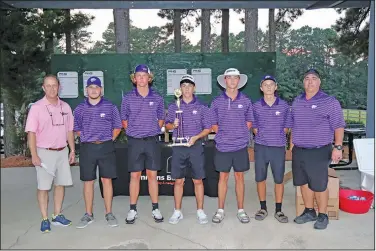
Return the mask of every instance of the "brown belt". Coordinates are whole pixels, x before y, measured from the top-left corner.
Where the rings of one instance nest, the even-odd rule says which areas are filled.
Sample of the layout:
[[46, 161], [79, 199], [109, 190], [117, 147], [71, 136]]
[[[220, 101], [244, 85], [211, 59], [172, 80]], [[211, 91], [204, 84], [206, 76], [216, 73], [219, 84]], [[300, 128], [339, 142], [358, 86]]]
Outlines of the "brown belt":
[[46, 150], [55, 151], [61, 151], [65, 149], [67, 147], [63, 147], [61, 148], [45, 148]]
[[105, 142], [106, 141], [93, 141], [88, 143], [95, 144], [101, 144]]

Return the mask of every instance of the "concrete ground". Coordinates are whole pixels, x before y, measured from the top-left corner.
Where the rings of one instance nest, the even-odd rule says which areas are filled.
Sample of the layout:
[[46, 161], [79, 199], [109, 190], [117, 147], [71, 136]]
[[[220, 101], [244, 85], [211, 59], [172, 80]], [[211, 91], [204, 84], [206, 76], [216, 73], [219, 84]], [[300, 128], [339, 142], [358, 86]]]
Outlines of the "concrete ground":
[[[295, 191], [291, 181], [286, 184], [283, 210], [291, 222], [283, 225], [274, 219], [273, 184], [272, 179], [268, 178], [267, 204], [270, 212], [268, 217], [262, 222], [251, 219], [250, 224], [241, 224], [236, 217], [236, 204], [234, 178], [230, 177], [229, 190], [225, 207], [226, 213], [226, 219], [220, 224], [214, 224], [210, 222], [205, 225], [198, 225], [195, 216], [195, 201], [193, 197], [185, 197], [183, 201], [184, 220], [176, 225], [170, 225], [167, 221], [173, 211], [173, 197], [167, 196], [160, 197], [160, 208], [166, 219], [164, 223], [158, 224], [154, 222], [151, 216], [151, 204], [148, 196], [140, 197], [138, 204], [139, 218], [134, 225], [126, 225], [124, 221], [129, 207], [129, 198], [122, 196], [114, 198], [113, 211], [120, 223], [119, 227], [113, 228], [107, 227], [104, 217], [104, 208], [98, 184], [96, 182], [95, 191], [94, 213], [97, 221], [84, 229], [77, 229], [73, 226], [67, 227], [52, 227], [52, 231], [47, 234], [40, 233], [39, 228], [41, 219], [36, 199], [36, 176], [34, 168], [2, 168], [1, 173], [1, 249], [8, 249], [149, 249], [328, 249], [375, 249], [374, 216], [374, 209], [363, 215], [353, 215], [340, 211], [339, 220], [332, 220], [325, 231], [313, 230], [313, 223], [298, 225], [292, 222], [295, 215]], [[66, 189], [66, 194], [63, 213], [76, 224], [84, 212], [84, 202], [82, 196], [83, 185], [79, 180], [79, 169], [73, 166], [74, 186]], [[259, 208], [252, 162], [251, 169], [246, 175], [246, 190], [245, 209], [252, 218], [255, 211]], [[356, 170], [350, 171], [338, 171], [342, 186], [358, 189], [360, 181], [360, 173]], [[205, 197], [205, 208], [210, 220], [217, 207], [217, 199]], [[53, 203], [51, 198], [49, 210], [52, 214]], [[290, 170], [291, 163], [287, 163]]]

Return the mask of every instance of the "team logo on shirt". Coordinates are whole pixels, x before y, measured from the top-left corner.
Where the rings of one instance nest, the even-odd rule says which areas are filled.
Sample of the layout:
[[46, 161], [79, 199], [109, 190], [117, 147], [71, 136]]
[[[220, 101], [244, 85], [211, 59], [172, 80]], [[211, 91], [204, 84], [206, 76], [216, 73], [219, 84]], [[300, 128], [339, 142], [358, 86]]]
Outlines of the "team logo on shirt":
[[280, 111], [276, 111], [275, 115], [276, 113], [276, 116], [279, 116], [281, 112]]
[[197, 114], [197, 110], [193, 110], [192, 112], [193, 114]]
[[243, 106], [244, 105], [240, 104], [239, 103], [238, 108], [243, 108]]
[[102, 118], [106, 117], [105, 116], [105, 113], [101, 113], [100, 116]]
[[318, 107], [316, 105], [311, 105], [313, 106], [310, 108], [314, 109]]
[[149, 101], [149, 106], [153, 106], [154, 104], [155, 103], [151, 101], [150, 103]]

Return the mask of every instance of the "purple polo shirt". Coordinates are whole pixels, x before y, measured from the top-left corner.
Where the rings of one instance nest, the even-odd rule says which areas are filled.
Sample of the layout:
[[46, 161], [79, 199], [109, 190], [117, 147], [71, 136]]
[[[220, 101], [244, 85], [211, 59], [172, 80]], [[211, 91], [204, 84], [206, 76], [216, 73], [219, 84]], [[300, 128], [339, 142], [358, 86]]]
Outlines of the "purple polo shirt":
[[279, 147], [286, 146], [286, 135], [283, 128], [291, 128], [291, 115], [290, 106], [283, 100], [277, 97], [273, 105], [269, 106], [265, 101], [263, 97], [253, 105], [254, 115], [255, 120], [253, 124], [253, 128], [257, 128], [259, 130], [255, 136], [255, 143], [267, 146], [275, 146]]
[[123, 96], [121, 107], [121, 119], [128, 122], [128, 126], [126, 130], [126, 134], [131, 137], [137, 138], [141, 138], [155, 136], [161, 133], [161, 129], [158, 123], [158, 120], [164, 120], [164, 103], [163, 99], [155, 90], [149, 89], [149, 94], [145, 97], [141, 96], [138, 92], [136, 87], [134, 89]]
[[329, 95], [320, 90], [316, 95], [309, 100], [306, 99], [306, 94], [304, 93], [296, 97], [292, 105], [292, 134], [293, 144], [299, 147], [312, 148], [324, 146], [332, 143], [334, 138], [334, 130], [338, 128], [345, 128], [345, 123], [342, 110], [340, 104], [336, 98]]
[[81, 133], [80, 138], [81, 142], [105, 141], [112, 140], [113, 134], [113, 129], [121, 129], [122, 127], [120, 116], [119, 112], [116, 106], [107, 99], [101, 98], [100, 102], [95, 105], [90, 104], [87, 98], [75, 108], [74, 113], [74, 131], [80, 131]]
[[[180, 108], [183, 112], [182, 111], [183, 125], [183, 130], [184, 136], [192, 137], [197, 135], [205, 129], [211, 129], [212, 125], [211, 121], [210, 116], [209, 108], [197, 100], [195, 96], [193, 96], [193, 100], [189, 103], [185, 103], [183, 99], [181, 99], [181, 103]], [[169, 105], [168, 110], [168, 114], [166, 119], [166, 123], [174, 123], [176, 116], [177, 106], [175, 101]], [[177, 137], [177, 129], [173, 129], [173, 137]]]
[[216, 147], [220, 152], [234, 152], [247, 147], [251, 137], [251, 133], [247, 126], [247, 122], [254, 122], [253, 108], [251, 100], [247, 96], [240, 92], [238, 94], [234, 101], [223, 91], [223, 94], [218, 96], [213, 100], [210, 108], [211, 112], [211, 117], [213, 120], [213, 125], [218, 125], [218, 132], [215, 137]]

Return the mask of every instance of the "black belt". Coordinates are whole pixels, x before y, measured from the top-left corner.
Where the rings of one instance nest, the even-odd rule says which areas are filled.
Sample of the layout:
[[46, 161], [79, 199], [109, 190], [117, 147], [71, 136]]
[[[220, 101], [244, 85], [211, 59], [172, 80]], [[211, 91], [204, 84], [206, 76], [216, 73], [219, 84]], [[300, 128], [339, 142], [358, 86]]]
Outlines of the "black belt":
[[96, 145], [101, 144], [112, 141], [110, 140], [106, 141], [98, 141], [84, 142], [81, 143], [85, 144], [98, 144]]
[[325, 147], [331, 146], [331, 144], [327, 144], [327, 145], [312, 147], [302, 147], [295, 145], [293, 146], [301, 149], [309, 150], [313, 149], [317, 149]]
[[137, 138], [128, 136], [128, 138], [132, 139], [141, 140], [147, 141], [148, 140], [156, 140], [156, 136], [150, 136], [141, 138]]

